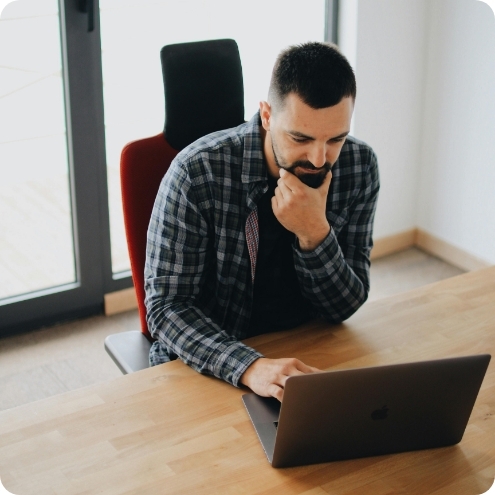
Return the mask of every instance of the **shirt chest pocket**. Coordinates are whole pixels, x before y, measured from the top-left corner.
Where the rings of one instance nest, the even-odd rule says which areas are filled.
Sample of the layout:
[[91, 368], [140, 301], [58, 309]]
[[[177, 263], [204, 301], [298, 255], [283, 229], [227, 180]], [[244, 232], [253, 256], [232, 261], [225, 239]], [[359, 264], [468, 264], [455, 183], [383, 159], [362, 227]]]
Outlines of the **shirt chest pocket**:
[[326, 216], [332, 229], [333, 229], [336, 235], [338, 235], [348, 220], [348, 208], [344, 208], [343, 210], [339, 211], [327, 211]]

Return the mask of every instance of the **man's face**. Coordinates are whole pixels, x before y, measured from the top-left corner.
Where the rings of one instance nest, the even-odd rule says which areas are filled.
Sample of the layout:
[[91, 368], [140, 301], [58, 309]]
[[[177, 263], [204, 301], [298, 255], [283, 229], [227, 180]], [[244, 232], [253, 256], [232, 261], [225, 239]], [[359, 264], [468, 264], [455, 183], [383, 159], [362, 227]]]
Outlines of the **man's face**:
[[343, 99], [335, 106], [319, 109], [313, 109], [302, 101], [294, 92], [287, 96], [283, 105], [275, 110], [267, 102], [262, 102], [260, 112], [264, 129], [268, 131], [264, 149], [270, 174], [275, 177], [279, 177], [279, 169], [283, 168], [294, 174], [304, 183], [310, 187], [317, 188], [321, 185], [326, 175], [337, 160], [349, 130], [354, 104], [352, 98], [348, 97]]

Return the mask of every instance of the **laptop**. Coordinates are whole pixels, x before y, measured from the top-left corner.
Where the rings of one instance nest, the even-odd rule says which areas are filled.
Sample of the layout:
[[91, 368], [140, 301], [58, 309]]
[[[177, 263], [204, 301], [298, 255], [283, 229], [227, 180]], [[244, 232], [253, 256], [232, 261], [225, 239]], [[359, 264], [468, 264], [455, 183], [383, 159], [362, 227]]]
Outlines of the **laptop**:
[[461, 441], [491, 357], [491, 355], [479, 355], [402, 364], [332, 371], [289, 377], [286, 383], [282, 405], [277, 399], [261, 397], [253, 393], [244, 394], [242, 399], [268, 459], [273, 467], [285, 467], [364, 457], [454, 445]]

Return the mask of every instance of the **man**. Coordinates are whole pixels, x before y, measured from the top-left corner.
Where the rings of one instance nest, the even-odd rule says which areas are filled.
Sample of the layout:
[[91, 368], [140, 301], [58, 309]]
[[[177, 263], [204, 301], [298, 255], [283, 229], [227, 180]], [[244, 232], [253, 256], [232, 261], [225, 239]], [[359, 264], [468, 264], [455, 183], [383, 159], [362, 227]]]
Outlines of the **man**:
[[261, 333], [291, 328], [318, 316], [337, 324], [352, 315], [367, 299], [369, 288], [369, 256], [372, 245], [372, 227], [379, 187], [376, 156], [368, 145], [348, 136], [356, 93], [355, 77], [351, 67], [335, 46], [323, 43], [308, 43], [287, 49], [280, 54], [274, 68], [267, 101], [260, 102], [260, 111], [250, 121], [235, 128], [211, 134], [193, 143], [176, 156], [159, 189], [149, 227], [145, 274], [149, 328], [156, 341], [150, 350], [150, 365], [158, 364], [178, 357], [199, 372], [216, 376], [236, 386], [243, 384], [261, 396], [273, 396], [282, 401], [284, 384], [288, 376], [319, 371], [296, 359], [268, 359], [239, 340]]

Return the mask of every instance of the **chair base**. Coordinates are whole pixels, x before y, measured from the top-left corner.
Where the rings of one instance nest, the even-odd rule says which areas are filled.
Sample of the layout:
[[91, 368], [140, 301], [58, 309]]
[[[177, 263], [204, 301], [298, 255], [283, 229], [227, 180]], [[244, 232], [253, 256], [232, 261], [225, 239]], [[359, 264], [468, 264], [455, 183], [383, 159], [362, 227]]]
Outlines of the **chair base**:
[[104, 344], [105, 349], [123, 374], [129, 374], [149, 367], [149, 353], [152, 343], [141, 331], [135, 330], [110, 335], [106, 337]]

